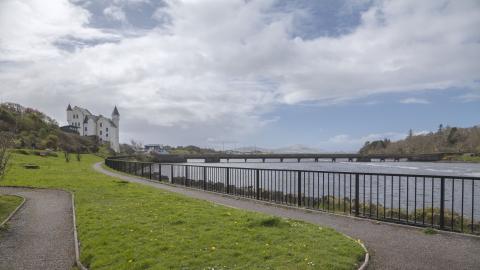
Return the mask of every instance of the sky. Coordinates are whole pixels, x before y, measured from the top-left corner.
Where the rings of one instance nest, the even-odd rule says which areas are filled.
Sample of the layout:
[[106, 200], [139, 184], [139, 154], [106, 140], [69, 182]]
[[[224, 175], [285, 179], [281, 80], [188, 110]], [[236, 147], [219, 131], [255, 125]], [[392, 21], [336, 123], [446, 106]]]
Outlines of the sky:
[[326, 151], [356, 151], [367, 141], [386, 138], [396, 140], [404, 138], [410, 129], [417, 133], [435, 131], [439, 124], [466, 127], [480, 125], [480, 2], [476, 0], [404, 0], [400, 1], [364, 0], [117, 0], [1, 0], [0, 5], [0, 102], [9, 101], [36, 108], [57, 119], [60, 124], [66, 124], [66, 108], [68, 104], [84, 107], [97, 114], [110, 115], [114, 106], [118, 106], [121, 115], [120, 138], [122, 142], [136, 141], [174, 145], [195, 145], [226, 149], [249, 146], [276, 148], [292, 145], [303, 145]]

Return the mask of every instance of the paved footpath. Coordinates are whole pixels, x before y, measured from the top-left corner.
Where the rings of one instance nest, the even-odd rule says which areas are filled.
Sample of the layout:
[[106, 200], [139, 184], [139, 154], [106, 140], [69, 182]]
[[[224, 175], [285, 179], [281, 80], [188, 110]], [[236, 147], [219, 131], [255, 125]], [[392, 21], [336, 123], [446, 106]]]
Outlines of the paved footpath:
[[25, 203], [7, 224], [7, 229], [0, 232], [0, 270], [27, 270], [31, 269], [40, 270], [50, 270], [71, 269], [75, 261], [75, 246], [73, 230], [72, 203], [70, 193], [63, 191], [55, 190], [0, 187], [0, 194], [20, 195], [26, 199]]
[[102, 168], [100, 163], [96, 163], [94, 169], [105, 174], [129, 181], [143, 184], [166, 190], [232, 207], [256, 211], [268, 214], [305, 221], [324, 226], [328, 226], [357, 239], [361, 239], [365, 244], [371, 255], [371, 259], [368, 269], [444, 269], [448, 270], [459, 269], [480, 269], [480, 237], [443, 232], [433, 235], [426, 235], [421, 229], [409, 226], [404, 226], [378, 222], [370, 220], [334, 215], [328, 213], [307, 211], [302, 209], [297, 209], [278, 207], [256, 201], [243, 199], [186, 188], [167, 185], [150, 181], [140, 178], [112, 172]]

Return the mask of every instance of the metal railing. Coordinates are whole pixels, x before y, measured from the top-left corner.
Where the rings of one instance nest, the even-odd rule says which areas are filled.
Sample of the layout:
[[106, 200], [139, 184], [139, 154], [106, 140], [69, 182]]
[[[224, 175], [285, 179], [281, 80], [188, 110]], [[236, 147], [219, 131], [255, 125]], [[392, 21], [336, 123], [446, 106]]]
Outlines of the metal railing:
[[106, 158], [105, 165], [118, 171], [150, 179], [203, 190], [304, 208], [392, 222], [474, 234], [480, 234], [480, 178], [474, 177], [370, 173], [276, 169], [248, 168], [195, 165], [148, 163]]

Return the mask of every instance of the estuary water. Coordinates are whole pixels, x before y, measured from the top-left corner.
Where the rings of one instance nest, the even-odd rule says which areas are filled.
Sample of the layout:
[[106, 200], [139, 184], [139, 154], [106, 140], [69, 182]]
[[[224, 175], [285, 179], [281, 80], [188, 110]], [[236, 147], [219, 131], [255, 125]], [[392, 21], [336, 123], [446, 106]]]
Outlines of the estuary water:
[[[220, 166], [246, 168], [290, 169], [322, 171], [354, 172], [367, 173], [415, 174], [420, 175], [438, 175], [455, 176], [480, 177], [480, 163], [457, 163], [435, 162], [351, 162], [339, 160], [332, 162], [326, 160], [322, 160], [315, 162], [306, 160], [299, 163], [295, 160], [286, 160], [282, 163], [272, 160], [268, 160], [264, 163], [260, 160], [250, 160], [247, 162], [232, 159], [229, 163], [224, 161], [220, 163], [208, 163], [202, 165], [213, 166]], [[200, 160], [189, 160], [189, 164], [202, 164]]]
[[[331, 173], [302, 173], [302, 194], [306, 197], [316, 199], [331, 196], [342, 199], [352, 199], [355, 193], [354, 186], [354, 173], [404, 174], [415, 175], [422, 175], [422, 177], [381, 176], [360, 175], [359, 199], [362, 204], [384, 207], [391, 209], [401, 209], [408, 212], [416, 211], [422, 213], [427, 209], [440, 208], [441, 178], [436, 176], [449, 176], [445, 180], [445, 193], [444, 206], [447, 211], [453, 211], [469, 219], [468, 222], [480, 220], [480, 180], [469, 179], [469, 177], [480, 177], [480, 164], [470, 163], [412, 162], [349, 162], [345, 160], [338, 160], [334, 162], [327, 160], [321, 160], [317, 162], [305, 160], [285, 160], [281, 162], [273, 160], [247, 160], [237, 160], [223, 161], [219, 163], [204, 163], [197, 160], [191, 160], [184, 164], [217, 167], [221, 169], [213, 168], [207, 172], [209, 181], [226, 185], [225, 169], [222, 167], [242, 168], [319, 171]], [[260, 171], [260, 190], [272, 193], [279, 193], [288, 196], [297, 194], [297, 175], [279, 172]], [[238, 170], [240, 171], [230, 170], [230, 180], [229, 184], [239, 188], [256, 190], [253, 171]], [[193, 170], [190, 175], [194, 174]]]

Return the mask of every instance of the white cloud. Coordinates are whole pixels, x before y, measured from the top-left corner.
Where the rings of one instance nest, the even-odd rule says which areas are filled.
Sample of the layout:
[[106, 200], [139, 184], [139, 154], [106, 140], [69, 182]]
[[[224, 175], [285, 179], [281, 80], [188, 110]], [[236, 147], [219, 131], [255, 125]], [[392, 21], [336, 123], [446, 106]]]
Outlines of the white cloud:
[[[90, 16], [89, 12], [82, 8], [74, 5], [66, 0], [50, 1], [20, 0], [4, 0], [0, 2], [0, 61], [46, 61], [57, 60], [56, 57], [65, 57], [66, 55], [54, 45], [58, 42], [67, 42], [73, 39], [83, 40], [110, 39], [116, 37], [100, 30], [87, 27]], [[24, 75], [20, 73], [16, 75]]]
[[[295, 12], [287, 14], [272, 11], [273, 0], [230, 0], [167, 0], [168, 5], [156, 11], [154, 17], [167, 24], [151, 30], [123, 36], [119, 40], [105, 30], [92, 28], [89, 24], [92, 15], [85, 9], [66, 0], [49, 1], [5, 0], [0, 3], [0, 60], [9, 64], [0, 66], [0, 94], [5, 98], [38, 107], [62, 120], [65, 102], [71, 102], [100, 111], [118, 104], [122, 110], [125, 126], [136, 130], [124, 130], [133, 136], [141, 134], [136, 123], [143, 123], [157, 130], [179, 128], [183, 135], [211, 137], [237, 136], [254, 131], [269, 122], [263, 114], [278, 104], [294, 104], [302, 102], [338, 103], [372, 94], [465, 86], [470, 88], [478, 78], [480, 47], [480, 4], [477, 0], [451, 1], [378, 1], [362, 15], [362, 22], [356, 29], [340, 37], [323, 37], [307, 40], [291, 36]], [[120, 21], [126, 19], [124, 9], [111, 9], [104, 12]], [[101, 45], [76, 46], [76, 40], [92, 42], [99, 39], [104, 40]], [[57, 45], [67, 41], [76, 50], [66, 51]], [[121, 8], [126, 4], [118, 0], [111, 3]], [[116, 42], [104, 43], [112, 39]]]
[[116, 20], [124, 23], [127, 22], [126, 14], [125, 13], [121, 7], [113, 5], [111, 5], [109, 6], [103, 10], [103, 13], [109, 18], [113, 20]]
[[459, 100], [466, 103], [469, 102], [473, 102], [480, 101], [480, 90], [478, 93], [474, 92], [469, 93], [465, 94], [462, 95], [458, 97]]
[[430, 104], [430, 101], [426, 100], [427, 99], [415, 98], [407, 98], [402, 100], [401, 99], [400, 103], [405, 104]]
[[325, 141], [319, 142], [319, 146], [323, 149], [330, 151], [358, 151], [367, 141], [371, 142], [377, 140], [389, 139], [393, 141], [404, 139], [407, 135], [407, 134], [395, 132], [386, 132], [384, 133], [376, 133], [370, 134], [360, 137], [353, 137], [347, 134], [340, 134], [332, 137]]

